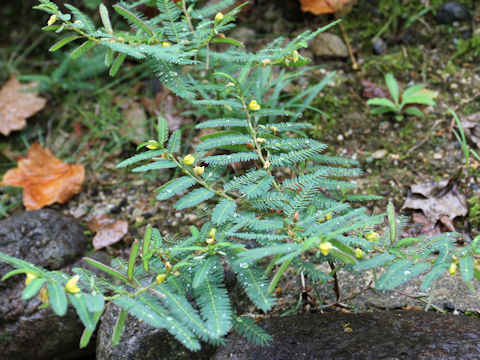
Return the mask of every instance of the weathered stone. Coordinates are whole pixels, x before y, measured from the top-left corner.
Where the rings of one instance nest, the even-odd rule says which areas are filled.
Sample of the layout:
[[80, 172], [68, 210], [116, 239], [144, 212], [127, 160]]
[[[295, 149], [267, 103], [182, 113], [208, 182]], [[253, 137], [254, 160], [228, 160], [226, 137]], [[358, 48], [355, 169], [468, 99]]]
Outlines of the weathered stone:
[[449, 2], [440, 6], [436, 11], [436, 21], [441, 24], [449, 24], [455, 21], [463, 21], [468, 20], [471, 16], [469, 11], [467, 7], [463, 4], [456, 2]]
[[112, 334], [118, 317], [120, 313], [120, 309], [114, 305], [109, 305], [101, 319], [101, 323], [97, 338], [97, 360], [188, 360], [193, 359], [197, 360], [209, 359], [216, 349], [215, 347], [206, 344], [202, 344], [202, 349], [198, 352], [192, 352], [187, 349], [178, 341], [164, 329], [158, 329], [129, 315], [127, 317], [119, 344], [114, 347], [111, 342]]
[[[398, 292], [392, 291], [384, 291], [372, 290], [359, 293], [368, 286], [373, 284], [374, 278], [371, 271], [365, 271], [355, 274], [345, 271], [340, 271], [338, 277], [340, 286], [347, 294], [343, 295], [348, 298], [348, 294], [353, 294], [360, 293], [359, 295], [349, 300], [345, 301], [347, 304], [360, 310], [380, 309], [384, 310], [401, 309], [410, 306], [424, 306], [424, 304], [412, 297], [427, 295], [420, 291], [421, 284], [424, 278], [424, 275], [419, 276], [396, 288]], [[445, 303], [449, 303], [456, 309], [463, 312], [476, 312], [480, 310], [480, 283], [476, 281], [472, 281], [473, 292], [470, 290], [462, 280], [460, 276], [451, 276], [447, 272], [437, 279], [435, 288], [433, 292], [432, 304], [442, 309]], [[328, 302], [335, 302], [335, 295], [331, 286], [326, 284], [319, 287], [319, 292], [322, 296], [322, 300]], [[381, 276], [382, 270], [377, 272], [377, 276]], [[325, 266], [323, 270], [328, 271], [329, 267]]]
[[324, 32], [319, 34], [313, 41], [311, 45], [311, 49], [315, 55], [319, 56], [332, 57], [348, 57], [348, 51], [346, 46], [340, 37], [334, 34]]
[[[92, 348], [79, 351], [79, 342], [83, 331], [83, 327], [74, 310], [70, 308], [65, 317], [58, 317], [50, 308], [38, 309], [42, 302], [36, 298], [26, 301], [20, 299], [24, 286], [24, 276], [14, 276], [4, 283], [0, 283], [0, 353], [2, 359], [20, 360], [25, 359], [69, 359], [87, 356], [93, 352]], [[0, 251], [16, 257], [30, 261], [40, 266], [52, 269], [60, 269], [82, 255], [85, 247], [86, 241], [81, 228], [75, 221], [53, 210], [44, 209], [17, 214], [7, 219], [0, 221]], [[12, 268], [0, 262], [0, 277]], [[85, 265], [79, 262], [73, 266]]]
[[[59, 269], [71, 262], [85, 250], [86, 242], [82, 229], [74, 220], [56, 211], [49, 209], [38, 210], [23, 212], [12, 216], [4, 220], [0, 221], [0, 251], [7, 254], [33, 263], [51, 269]], [[0, 263], [0, 275], [2, 276], [12, 268], [10, 266]]]
[[273, 341], [266, 347], [255, 346], [236, 334], [229, 335], [226, 344], [219, 349], [212, 360], [238, 360], [325, 359], [480, 359], [480, 320], [461, 316], [447, 315], [418, 311], [394, 311], [388, 312], [353, 314], [336, 313], [310, 314], [266, 319], [258, 324], [273, 337]]

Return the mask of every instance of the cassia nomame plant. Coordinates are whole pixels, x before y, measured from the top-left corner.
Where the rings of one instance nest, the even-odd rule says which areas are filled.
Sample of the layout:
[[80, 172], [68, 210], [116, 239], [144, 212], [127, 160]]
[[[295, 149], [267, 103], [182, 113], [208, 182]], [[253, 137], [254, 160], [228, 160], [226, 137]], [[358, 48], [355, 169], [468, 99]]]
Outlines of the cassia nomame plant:
[[[299, 121], [301, 113], [320, 92], [328, 78], [294, 96], [283, 94], [285, 85], [308, 70], [308, 60], [297, 52], [323, 29], [304, 32], [292, 40], [276, 39], [256, 53], [245, 51], [241, 43], [224, 35], [232, 26], [239, 7], [223, 14], [221, 10], [233, 4], [234, 0], [225, 0], [213, 5], [197, 9], [194, 1], [121, 2], [112, 8], [127, 21], [132, 31], [114, 31], [106, 6], [100, 5], [101, 28], [97, 28], [87, 15], [70, 5], [66, 5], [72, 14], [64, 14], [50, 1], [42, 0], [36, 8], [52, 14], [45, 30], [69, 33], [51, 47], [52, 51], [74, 42], [82, 42], [70, 54], [74, 59], [95, 47], [106, 48], [105, 62], [113, 76], [127, 57], [149, 64], [162, 83], [197, 108], [197, 129], [213, 129], [193, 150], [183, 142], [181, 130], [170, 132], [166, 119], [159, 117], [157, 127], [158, 137], [140, 144], [146, 150], [121, 162], [118, 167], [133, 166], [133, 172], [149, 172], [175, 168], [178, 175], [157, 189], [157, 201], [177, 198], [173, 209], [180, 210], [201, 206], [207, 220], [201, 228], [190, 226], [191, 235], [176, 242], [165, 241], [158, 229], [148, 225], [143, 240], [133, 242], [128, 261], [118, 258], [108, 265], [86, 257], [88, 263], [104, 271], [110, 277], [101, 278], [82, 268], [74, 268], [74, 277], [58, 272], [50, 272], [19, 259], [0, 253], [0, 259], [17, 268], [3, 278], [24, 272], [29, 280], [22, 297], [28, 299], [38, 294], [59, 315], [64, 315], [68, 304], [72, 303], [85, 327], [80, 346], [86, 346], [106, 305], [111, 302], [122, 309], [113, 333], [113, 343], [119, 342], [127, 312], [157, 328], [164, 328], [190, 350], [200, 350], [200, 340], [218, 345], [229, 331], [235, 331], [258, 344], [266, 344], [270, 338], [252, 319], [233, 308], [228, 291], [224, 283], [224, 270], [230, 266], [248, 297], [259, 310], [270, 311], [276, 302], [275, 289], [286, 270], [290, 269], [314, 286], [335, 279], [338, 269], [356, 271], [386, 267], [385, 272], [375, 280], [377, 289], [391, 289], [422, 273], [427, 273], [422, 285], [423, 291], [432, 288], [436, 278], [458, 263], [463, 280], [468, 283], [480, 274], [474, 263], [473, 255], [480, 252], [478, 241], [459, 252], [454, 248], [454, 233], [423, 239], [403, 239], [401, 235], [406, 219], [396, 216], [391, 203], [387, 210], [388, 226], [382, 233], [375, 228], [384, 221], [384, 215], [369, 216], [364, 209], [351, 204], [376, 197], [350, 194], [355, 185], [351, 180], [361, 174], [357, 161], [323, 154], [327, 146], [304, 133], [312, 125]], [[158, 15], [146, 20], [135, 8], [140, 3], [156, 7]], [[330, 272], [320, 271], [319, 264], [329, 262], [334, 269]], [[240, 164], [240, 174], [232, 175], [231, 164]], [[228, 44], [229, 48], [216, 48], [216, 43]]]

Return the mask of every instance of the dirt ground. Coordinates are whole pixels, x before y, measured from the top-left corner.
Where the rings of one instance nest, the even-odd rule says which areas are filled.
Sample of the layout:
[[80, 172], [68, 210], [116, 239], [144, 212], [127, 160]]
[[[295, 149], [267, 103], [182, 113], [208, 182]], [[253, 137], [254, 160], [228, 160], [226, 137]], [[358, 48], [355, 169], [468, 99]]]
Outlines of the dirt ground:
[[[467, 2], [472, 14], [471, 20], [449, 24], [437, 24], [433, 13], [428, 13], [406, 28], [404, 14], [400, 16], [397, 30], [388, 29], [381, 37], [386, 45], [386, 51], [379, 55], [373, 53], [371, 39], [386, 21], [378, 1], [359, 1], [343, 22], [361, 68], [354, 71], [349, 57], [316, 57], [309, 49], [302, 53], [313, 57], [313, 64], [319, 67], [295, 83], [290, 90], [294, 92], [308, 84], [315, 84], [332, 71], [336, 71], [335, 77], [312, 104], [325, 112], [326, 116], [307, 110], [302, 119], [315, 125], [309, 135], [329, 145], [328, 153], [358, 159], [365, 174], [357, 180], [357, 193], [383, 195], [383, 200], [365, 203], [370, 212], [383, 213], [389, 200], [401, 213], [411, 217], [412, 210], [400, 210], [408, 195], [409, 185], [446, 180], [469, 200], [479, 195], [480, 164], [472, 158], [467, 168], [461, 147], [452, 132], [454, 124], [446, 106], [453, 108], [461, 118], [480, 112], [480, 58], [474, 54], [480, 51], [480, 43], [458, 56], [458, 41], [480, 36], [480, 9]], [[118, 98], [138, 98], [151, 94], [152, 88], [151, 76], [146, 73], [124, 77], [116, 87], [92, 96], [91, 92], [78, 90], [69, 92], [54, 84], [41, 94], [49, 100], [47, 107], [29, 120], [26, 128], [7, 137], [0, 136], [0, 176], [15, 165], [15, 161], [26, 153], [26, 146], [38, 140], [64, 160], [85, 164], [87, 175], [83, 192], [64, 205], [50, 206], [76, 218], [85, 225], [98, 215], [106, 213], [115, 218], [129, 221], [129, 231], [120, 243], [108, 248], [112, 255], [122, 255], [135, 238], [141, 238], [146, 224], [151, 223], [172, 241], [188, 232], [188, 226], [201, 223], [201, 213], [172, 211], [173, 201], [156, 202], [154, 190], [171, 177], [169, 172], [151, 175], [139, 175], [114, 167], [117, 163], [135, 153], [135, 145], [118, 134], [119, 123], [93, 123], [107, 113], [117, 114], [118, 121], [122, 121], [122, 110]], [[45, 16], [33, 15], [23, 6], [16, 19], [4, 8], [2, 17], [8, 18], [1, 32], [8, 30], [8, 38], [0, 41], [0, 81], [4, 82], [12, 74], [50, 74], [62, 59], [46, 51], [53, 41], [53, 36], [40, 33], [40, 27], [45, 21]], [[238, 34], [251, 50], [279, 35], [289, 37], [307, 28], [313, 29], [334, 19], [331, 15], [316, 16], [301, 12], [299, 4], [257, 0], [240, 17]], [[398, 122], [392, 115], [370, 115], [363, 92], [362, 80], [369, 80], [384, 88], [385, 72], [392, 72], [403, 89], [413, 84], [424, 83], [428, 89], [438, 92], [437, 105], [424, 108], [425, 116], [421, 118], [409, 116]], [[22, 210], [21, 190], [13, 188], [0, 188], [0, 216], [5, 217]], [[462, 234], [461, 242], [468, 242], [478, 234], [478, 223], [473, 223], [468, 216], [454, 218], [453, 226]], [[426, 234], [425, 225], [411, 225], [414, 235]], [[95, 76], [90, 82], [105, 86], [105, 77]], [[151, 137], [153, 127], [148, 123], [145, 140]], [[188, 116], [180, 119], [182, 126], [192, 121]], [[181, 110], [182, 102], [175, 102], [172, 109]], [[444, 225], [428, 224], [442, 231], [446, 230]], [[338, 27], [329, 31], [341, 37]], [[93, 237], [94, 233], [85, 227], [86, 233]], [[477, 203], [473, 200], [468, 207], [473, 208]], [[468, 145], [478, 150], [471, 140]], [[28, 22], [28, 26], [18, 25]]]

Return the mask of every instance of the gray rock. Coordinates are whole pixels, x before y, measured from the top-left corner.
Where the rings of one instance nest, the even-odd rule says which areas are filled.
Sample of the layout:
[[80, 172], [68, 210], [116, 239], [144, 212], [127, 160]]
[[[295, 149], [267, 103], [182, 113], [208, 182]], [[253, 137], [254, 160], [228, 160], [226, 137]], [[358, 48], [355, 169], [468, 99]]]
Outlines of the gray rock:
[[348, 51], [346, 46], [340, 37], [334, 34], [322, 32], [313, 41], [310, 47], [314, 54], [318, 56], [333, 57], [348, 57]]
[[119, 344], [115, 346], [112, 345], [111, 340], [112, 334], [118, 317], [120, 313], [120, 309], [114, 305], [109, 305], [105, 311], [101, 319], [101, 323], [97, 337], [97, 343], [96, 360], [188, 360], [192, 359], [205, 360], [209, 359], [217, 348], [210, 345], [202, 344], [202, 349], [198, 352], [192, 352], [188, 350], [164, 329], [157, 329], [129, 315], [127, 317]]
[[465, 21], [470, 19], [471, 15], [467, 7], [463, 4], [456, 2], [449, 2], [442, 5], [437, 9], [436, 14], [436, 21], [441, 24], [450, 24], [456, 21]]
[[[83, 327], [74, 310], [70, 308], [65, 317], [58, 317], [50, 308], [38, 309], [42, 302], [36, 298], [27, 301], [21, 300], [21, 295], [24, 288], [24, 276], [14, 276], [4, 283], [0, 283], [0, 352], [2, 359], [20, 360], [25, 359], [70, 359], [87, 356], [93, 352], [93, 347], [79, 351], [79, 342], [83, 331]], [[85, 248], [86, 240], [82, 233], [82, 228], [72, 219], [52, 210], [46, 209], [21, 213], [0, 221], [0, 251], [16, 257], [30, 261], [40, 266], [52, 269], [60, 269], [70, 263], [81, 255]], [[0, 263], [0, 276], [11, 270], [10, 266]]]
[[[85, 249], [86, 243], [82, 228], [72, 219], [56, 211], [49, 209], [44, 209], [24, 212], [14, 215], [9, 218], [0, 221], [0, 251], [12, 256], [16, 257], [53, 270], [63, 267], [82, 254]], [[3, 276], [12, 267], [0, 263], [0, 276]]]
[[377, 55], [381, 55], [385, 53], [387, 50], [387, 46], [385, 42], [380, 38], [376, 38], [372, 43], [372, 47], [373, 53]]
[[272, 336], [273, 340], [268, 347], [255, 346], [236, 334], [228, 336], [226, 344], [219, 349], [212, 360], [241, 360], [334, 359], [480, 359], [480, 323], [479, 319], [450, 315], [442, 315], [430, 312], [414, 311], [394, 311], [388, 312], [353, 314], [336, 313], [310, 314], [266, 319], [258, 324]]
[[[427, 294], [420, 291], [421, 284], [424, 278], [425, 274], [410, 280], [397, 288], [399, 292], [391, 291], [383, 291], [373, 290], [359, 293], [369, 285], [373, 284], [373, 275], [371, 271], [365, 271], [355, 274], [345, 271], [340, 271], [338, 275], [340, 288], [347, 292], [343, 297], [348, 297], [350, 292], [352, 294], [361, 293], [357, 296], [347, 301], [340, 300], [347, 304], [362, 311], [373, 309], [389, 310], [394, 309], [401, 309], [410, 306], [422, 306], [426, 305], [411, 297], [404, 295], [419, 296]], [[468, 288], [459, 276], [451, 276], [447, 272], [437, 279], [435, 288], [433, 292], [432, 304], [443, 309], [445, 303], [450, 303], [453, 308], [463, 312], [477, 312], [480, 308], [480, 283], [477, 281], [472, 281], [473, 292]], [[334, 292], [330, 284], [319, 286], [319, 292], [322, 296], [322, 300], [329, 302], [336, 302]], [[379, 278], [382, 272], [381, 269], [377, 274]], [[328, 270], [327, 265], [323, 270]]]

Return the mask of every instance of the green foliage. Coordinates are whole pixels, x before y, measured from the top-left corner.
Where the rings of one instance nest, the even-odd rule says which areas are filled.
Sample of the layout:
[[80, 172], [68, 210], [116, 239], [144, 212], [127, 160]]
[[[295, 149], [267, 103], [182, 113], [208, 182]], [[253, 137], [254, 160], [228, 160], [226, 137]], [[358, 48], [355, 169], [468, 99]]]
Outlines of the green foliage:
[[[89, 264], [103, 271], [116, 281], [96, 276], [84, 269], [74, 269], [75, 277], [41, 269], [29, 263], [0, 253], [0, 260], [16, 267], [5, 277], [31, 272], [36, 278], [25, 290], [25, 299], [33, 296], [47, 284], [48, 302], [58, 315], [64, 315], [69, 303], [73, 305], [85, 327], [80, 346], [86, 346], [105, 304], [114, 303], [122, 309], [112, 339], [114, 345], [119, 341], [127, 312], [153, 326], [165, 329], [190, 350], [200, 350], [200, 340], [218, 345], [230, 330], [235, 331], [257, 344], [266, 345], [271, 338], [246, 315], [237, 313], [230, 300], [231, 295], [224, 282], [224, 268], [230, 266], [244, 292], [256, 307], [266, 312], [276, 305], [275, 287], [288, 268], [307, 278], [313, 286], [332, 280], [338, 270], [357, 271], [385, 266], [385, 271], [376, 281], [378, 288], [391, 289], [422, 273], [428, 272], [423, 287], [428, 288], [436, 278], [458, 262], [463, 280], [467, 282], [480, 277], [472, 257], [480, 252], [477, 240], [460, 253], [454, 247], [454, 234], [418, 239], [401, 239], [404, 218], [396, 216], [393, 205], [389, 205], [387, 217], [389, 223], [380, 236], [374, 231], [384, 220], [384, 215], [369, 216], [364, 209], [350, 203], [366, 197], [348, 193], [355, 187], [350, 179], [361, 174], [357, 161], [323, 154], [327, 146], [306, 136], [304, 132], [310, 125], [297, 121], [331, 77], [293, 96], [283, 94], [285, 85], [312, 68], [297, 69], [309, 63], [297, 51], [324, 28], [305, 32], [288, 42], [283, 39], [275, 40], [256, 53], [248, 52], [233, 40], [225, 51], [217, 50], [213, 43], [232, 27], [238, 7], [221, 16], [216, 13], [234, 2], [227, 0], [196, 10], [193, 1], [175, 3], [170, 0], [155, 1], [159, 15], [148, 20], [131, 4], [121, 2], [113, 8], [135, 31], [120, 31], [111, 23], [107, 8], [100, 4], [100, 28], [86, 15], [70, 6], [71, 14], [64, 14], [50, 0], [40, 0], [39, 9], [55, 15], [60, 24], [48, 26], [45, 30], [74, 33], [72, 43], [89, 44], [74, 52], [81, 59], [96, 48], [108, 49], [106, 54], [111, 74], [116, 73], [128, 57], [149, 64], [163, 84], [191, 103], [199, 122], [196, 127], [213, 129], [213, 133], [206, 136], [192, 150], [180, 130], [170, 133], [166, 119], [159, 118], [157, 141], [149, 140], [138, 147], [148, 149], [119, 163], [118, 167], [134, 166], [136, 172], [176, 169], [174, 178], [159, 187], [156, 199], [161, 200], [177, 197], [174, 208], [178, 210], [200, 206], [206, 220], [201, 228], [190, 226], [191, 235], [173, 242], [163, 240], [159, 230], [148, 225], [143, 242], [134, 241], [129, 259], [114, 259], [110, 266], [86, 257]], [[387, 77], [387, 82], [397, 110], [401, 112], [406, 104], [419, 101], [419, 86], [405, 90], [402, 99], [394, 78]], [[326, 261], [336, 268], [330, 273], [319, 271], [317, 265]], [[231, 167], [238, 169], [238, 174], [232, 174]]]
[[419, 105], [436, 105], [436, 102], [434, 101], [435, 93], [431, 91], [425, 90], [425, 86], [420, 84], [411, 86], [401, 93], [397, 82], [391, 73], [387, 73], [385, 79], [390, 95], [391, 99], [385, 98], [374, 98], [367, 101], [367, 105], [374, 106], [371, 110], [372, 114], [394, 113], [397, 120], [401, 121], [405, 115], [424, 116], [423, 112], [416, 107]]

